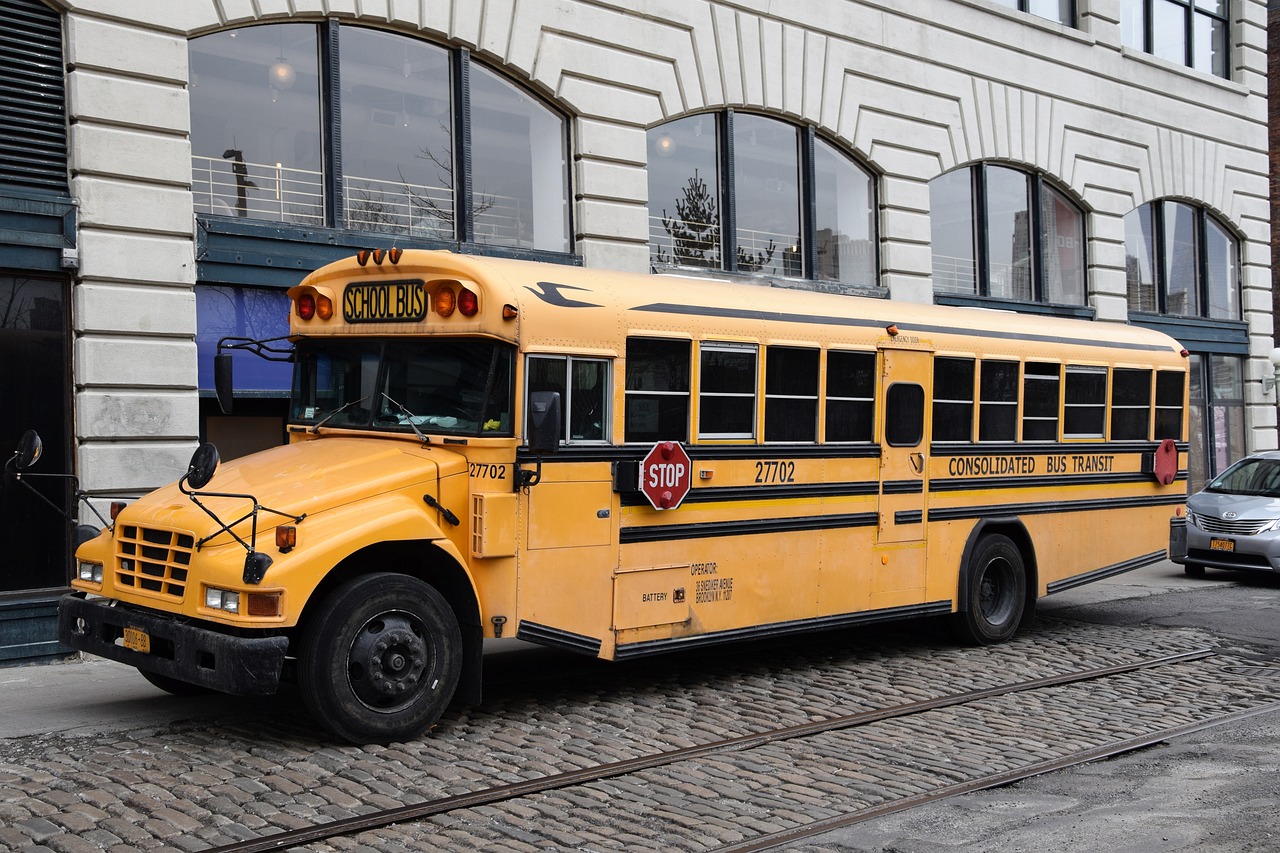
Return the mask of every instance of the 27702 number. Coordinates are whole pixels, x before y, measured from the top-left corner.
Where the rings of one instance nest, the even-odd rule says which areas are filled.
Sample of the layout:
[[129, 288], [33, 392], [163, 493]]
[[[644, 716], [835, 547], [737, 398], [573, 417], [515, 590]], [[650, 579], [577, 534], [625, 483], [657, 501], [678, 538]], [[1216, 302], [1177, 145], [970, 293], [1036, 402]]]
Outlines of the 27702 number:
[[470, 463], [469, 468], [469, 475], [471, 478], [492, 479], [505, 479], [507, 475], [507, 465], [503, 464], [485, 463]]
[[756, 469], [755, 483], [759, 484], [782, 483], [794, 483], [795, 463], [790, 461], [759, 461], [755, 463]]

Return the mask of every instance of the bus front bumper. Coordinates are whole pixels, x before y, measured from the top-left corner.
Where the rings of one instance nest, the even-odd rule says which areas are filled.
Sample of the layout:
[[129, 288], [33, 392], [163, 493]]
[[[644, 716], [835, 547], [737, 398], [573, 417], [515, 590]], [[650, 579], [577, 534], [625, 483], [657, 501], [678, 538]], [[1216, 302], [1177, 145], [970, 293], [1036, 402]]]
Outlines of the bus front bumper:
[[[271, 695], [277, 690], [288, 644], [286, 637], [238, 637], [175, 619], [168, 615], [130, 608], [108, 599], [87, 599], [83, 593], [70, 593], [59, 601], [59, 640], [71, 648], [191, 684], [234, 695]], [[140, 648], [126, 647], [126, 641]]]

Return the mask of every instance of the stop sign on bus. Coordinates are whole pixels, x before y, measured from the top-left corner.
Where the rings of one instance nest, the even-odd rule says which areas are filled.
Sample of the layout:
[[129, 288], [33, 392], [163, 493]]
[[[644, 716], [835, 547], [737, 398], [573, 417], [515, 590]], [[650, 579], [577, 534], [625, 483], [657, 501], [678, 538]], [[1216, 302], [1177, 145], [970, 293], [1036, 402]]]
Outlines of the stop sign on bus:
[[653, 507], [660, 510], [677, 508], [691, 489], [691, 460], [681, 443], [673, 441], [657, 442], [640, 462], [640, 489]]

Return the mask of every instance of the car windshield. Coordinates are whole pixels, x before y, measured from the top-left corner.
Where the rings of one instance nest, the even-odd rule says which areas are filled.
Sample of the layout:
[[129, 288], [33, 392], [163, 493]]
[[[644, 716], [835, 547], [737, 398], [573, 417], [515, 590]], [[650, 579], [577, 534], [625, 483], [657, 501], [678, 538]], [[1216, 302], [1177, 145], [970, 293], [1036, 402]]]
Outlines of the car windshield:
[[1244, 459], [1232, 466], [1208, 485], [1204, 491], [1218, 493], [1265, 496], [1280, 498], [1280, 460], [1254, 459]]
[[311, 425], [313, 429], [323, 426], [492, 437], [512, 435], [513, 377], [514, 348], [490, 340], [426, 340], [329, 339], [300, 341], [297, 345], [291, 405], [291, 422]]

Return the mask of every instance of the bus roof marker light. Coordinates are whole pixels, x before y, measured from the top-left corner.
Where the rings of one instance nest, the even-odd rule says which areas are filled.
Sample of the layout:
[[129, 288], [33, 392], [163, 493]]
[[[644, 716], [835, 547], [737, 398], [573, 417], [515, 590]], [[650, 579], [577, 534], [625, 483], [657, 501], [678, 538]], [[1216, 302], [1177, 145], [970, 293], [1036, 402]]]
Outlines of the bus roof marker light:
[[518, 309], [514, 306], [510, 304], [504, 304], [502, 311], [502, 316], [504, 320], [513, 320], [517, 318], [518, 314]]
[[297, 314], [301, 320], [308, 321], [312, 319], [316, 313], [316, 299], [314, 295], [310, 293], [304, 293], [299, 295], [295, 304], [296, 308]]
[[475, 293], [465, 288], [463, 288], [458, 295], [457, 303], [459, 312], [464, 316], [469, 317], [474, 317], [478, 310], [478, 298]]
[[890, 324], [885, 327], [887, 333], [891, 336], [895, 337], [899, 334], [899, 330], [896, 324]]
[[373, 252], [373, 259], [376, 265], [382, 265], [386, 252], [382, 249], [375, 249]]
[[362, 267], [367, 264], [372, 253], [370, 249], [361, 249], [356, 254], [357, 263]]
[[1190, 353], [1189, 349], [1184, 348], [1180, 350], [1180, 355], [1184, 358], [1189, 357]]
[[442, 317], [450, 317], [456, 308], [456, 299], [453, 289], [442, 285], [436, 292], [433, 297], [432, 302], [435, 313]]
[[400, 259], [404, 251], [398, 247], [392, 247], [388, 253], [389, 260], [394, 265], [398, 265]]

